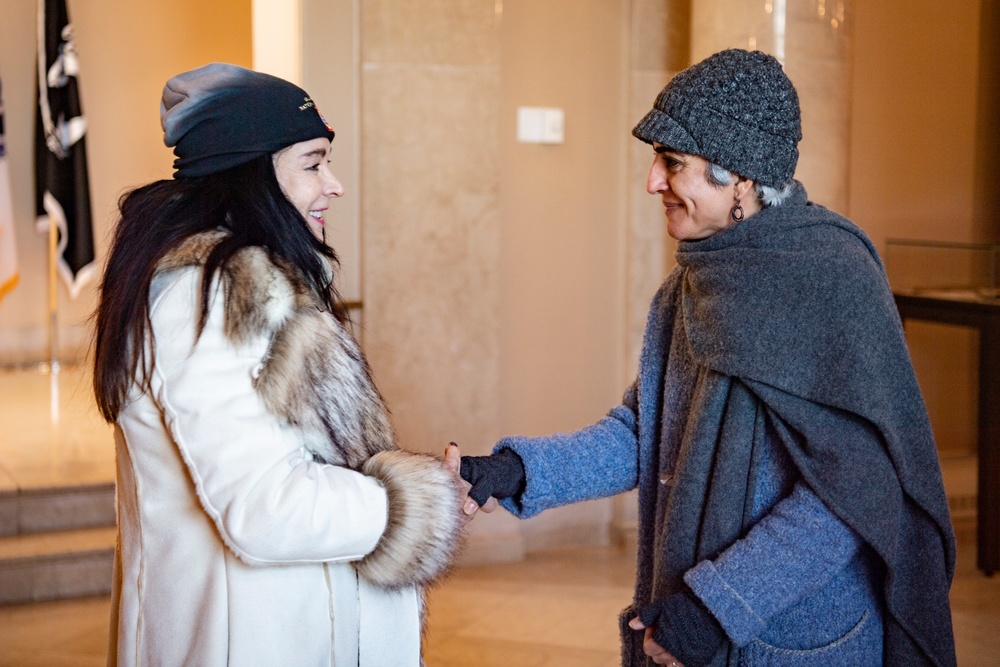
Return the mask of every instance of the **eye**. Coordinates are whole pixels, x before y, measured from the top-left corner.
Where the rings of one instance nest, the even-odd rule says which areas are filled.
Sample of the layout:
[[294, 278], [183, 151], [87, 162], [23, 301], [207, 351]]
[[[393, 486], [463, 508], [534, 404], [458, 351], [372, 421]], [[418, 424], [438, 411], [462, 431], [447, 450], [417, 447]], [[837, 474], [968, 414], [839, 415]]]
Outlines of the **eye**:
[[678, 171], [685, 165], [682, 161], [671, 155], [666, 153], [661, 153], [659, 154], [668, 170], [673, 171]]
[[321, 163], [316, 163], [306, 168], [306, 170], [315, 172], [319, 170], [320, 164]]

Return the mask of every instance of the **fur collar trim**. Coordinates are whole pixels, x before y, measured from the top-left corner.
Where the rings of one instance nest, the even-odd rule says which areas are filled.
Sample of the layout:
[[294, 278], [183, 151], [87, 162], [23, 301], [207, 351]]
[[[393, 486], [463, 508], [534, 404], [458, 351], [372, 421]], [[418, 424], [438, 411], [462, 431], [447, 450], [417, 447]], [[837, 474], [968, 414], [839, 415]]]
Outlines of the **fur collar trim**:
[[[376, 549], [354, 564], [360, 575], [375, 585], [390, 590], [426, 584], [445, 573], [459, 548], [462, 521], [459, 509], [463, 494], [454, 475], [436, 457], [399, 450], [386, 406], [373, 381], [371, 371], [353, 335], [330, 313], [324, 311], [295, 268], [274, 259], [261, 247], [247, 247], [238, 251], [219, 272], [225, 307], [225, 332], [235, 347], [263, 335], [271, 341], [254, 385], [269, 411], [302, 434], [305, 447], [321, 462], [348, 467], [377, 479], [387, 491], [388, 522]], [[218, 231], [194, 235], [169, 252], [158, 265], [158, 271], [202, 265], [226, 232]]]
[[[220, 272], [225, 303], [225, 331], [235, 346], [264, 335], [272, 341], [254, 386], [270, 411], [303, 433], [307, 448], [321, 461], [358, 470], [375, 453], [396, 448], [396, 439], [384, 401], [374, 385], [369, 366], [350, 332], [331, 314], [322, 310], [319, 302], [294, 268], [273, 260], [264, 248], [252, 246], [239, 250]], [[157, 268], [161, 271], [204, 264], [211, 251], [226, 234], [219, 231], [193, 235], [166, 255]]]

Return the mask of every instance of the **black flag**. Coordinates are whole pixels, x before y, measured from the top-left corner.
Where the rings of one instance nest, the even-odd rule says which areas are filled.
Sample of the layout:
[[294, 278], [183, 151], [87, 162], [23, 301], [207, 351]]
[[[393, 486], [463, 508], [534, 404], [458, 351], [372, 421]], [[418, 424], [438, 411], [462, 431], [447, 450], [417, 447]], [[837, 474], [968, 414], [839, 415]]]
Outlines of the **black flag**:
[[56, 224], [59, 231], [58, 270], [74, 299], [81, 288], [96, 272], [85, 142], [86, 124], [81, 107], [77, 76], [79, 67], [72, 26], [69, 20], [65, 0], [39, 0], [38, 35], [38, 113], [36, 117], [35, 169], [36, 175], [36, 211], [39, 227], [44, 230], [50, 224]]

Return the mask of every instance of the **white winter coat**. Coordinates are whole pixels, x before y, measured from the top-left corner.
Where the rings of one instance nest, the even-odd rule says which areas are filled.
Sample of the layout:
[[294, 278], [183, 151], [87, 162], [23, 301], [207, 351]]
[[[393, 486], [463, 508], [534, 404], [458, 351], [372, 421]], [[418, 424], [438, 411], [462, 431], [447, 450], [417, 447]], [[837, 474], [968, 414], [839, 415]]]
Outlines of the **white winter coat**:
[[[260, 248], [243, 249], [214, 285], [208, 319], [200, 336], [196, 336], [203, 258], [219, 236], [211, 234], [191, 241], [163, 262], [150, 293], [153, 361], [146, 388], [138, 381], [116, 428], [118, 527], [109, 665], [323, 665], [375, 667], [420, 664], [421, 586], [447, 568], [459, 533], [458, 490], [449, 473], [434, 458], [397, 451], [384, 408], [354, 342], [329, 314], [318, 311], [292, 273], [276, 268]], [[285, 364], [280, 382], [264, 376]]]

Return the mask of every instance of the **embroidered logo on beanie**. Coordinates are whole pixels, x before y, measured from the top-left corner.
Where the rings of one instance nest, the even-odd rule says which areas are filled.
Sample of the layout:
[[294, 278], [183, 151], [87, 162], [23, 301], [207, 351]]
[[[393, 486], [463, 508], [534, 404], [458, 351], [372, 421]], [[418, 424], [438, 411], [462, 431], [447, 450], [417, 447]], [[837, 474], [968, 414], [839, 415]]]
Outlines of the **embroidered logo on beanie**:
[[318, 108], [314, 101], [308, 97], [304, 97], [304, 103], [298, 107], [301, 112], [310, 108], [314, 108], [319, 116], [320, 119], [329, 132], [333, 133], [334, 131]]

